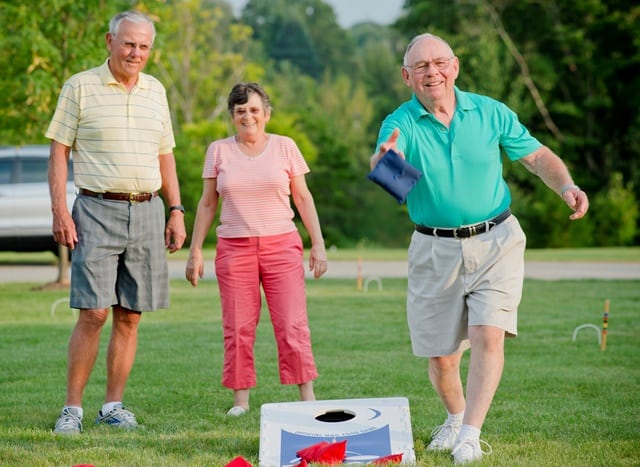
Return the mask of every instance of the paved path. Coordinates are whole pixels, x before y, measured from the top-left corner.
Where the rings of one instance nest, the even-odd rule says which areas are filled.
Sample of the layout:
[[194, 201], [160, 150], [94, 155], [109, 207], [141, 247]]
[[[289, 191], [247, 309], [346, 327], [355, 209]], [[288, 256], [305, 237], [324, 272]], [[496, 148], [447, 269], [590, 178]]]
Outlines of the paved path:
[[[589, 278], [614, 279], [640, 279], [640, 263], [614, 263], [586, 262], [575, 263], [559, 262], [537, 262], [527, 262], [525, 266], [525, 274], [527, 278], [552, 280], [563, 279], [585, 279]], [[362, 263], [362, 277], [401, 278], [407, 277], [407, 262], [370, 261]], [[326, 277], [345, 278], [357, 277], [358, 269], [357, 262], [330, 262]]]
[[[570, 279], [640, 279], [640, 263], [624, 262], [609, 263], [599, 262], [566, 262], [532, 261], [525, 264], [525, 274], [527, 278], [547, 280]], [[0, 265], [0, 283], [13, 282], [25, 282], [48, 283], [57, 280], [57, 269], [55, 265]], [[405, 261], [364, 261], [361, 266], [361, 273], [363, 278], [404, 278], [407, 274], [407, 266]], [[330, 261], [328, 270], [324, 277], [329, 278], [356, 278], [358, 274], [358, 264], [354, 261]], [[185, 262], [172, 260], [169, 264], [170, 275], [172, 279], [184, 279], [184, 272]], [[213, 263], [211, 259], [205, 266], [205, 279], [214, 279]]]

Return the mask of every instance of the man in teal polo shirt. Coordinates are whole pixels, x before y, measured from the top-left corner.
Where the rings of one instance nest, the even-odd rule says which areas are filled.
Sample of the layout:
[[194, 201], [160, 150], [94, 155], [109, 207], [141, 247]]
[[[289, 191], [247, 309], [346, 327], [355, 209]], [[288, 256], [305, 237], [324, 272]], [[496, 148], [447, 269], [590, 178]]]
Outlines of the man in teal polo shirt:
[[[444, 424], [434, 428], [428, 450], [450, 450], [456, 463], [472, 462], [492, 449], [478, 438], [502, 374], [505, 335], [515, 336], [517, 332], [517, 309], [520, 301], [524, 276], [524, 254], [526, 238], [517, 220], [510, 212], [511, 195], [503, 177], [502, 152], [512, 161], [519, 161], [556, 193], [572, 210], [571, 221], [583, 217], [589, 206], [587, 195], [575, 185], [566, 166], [558, 156], [532, 136], [508, 107], [492, 98], [461, 91], [454, 85], [459, 72], [459, 62], [448, 43], [436, 36], [422, 33], [411, 41], [405, 52], [402, 77], [414, 94], [383, 121], [379, 134], [376, 153], [371, 156], [372, 169], [390, 148], [396, 151], [424, 175], [408, 195], [407, 204], [410, 218], [417, 225], [409, 247], [407, 314], [413, 351], [416, 356], [429, 358], [429, 378], [449, 414]], [[460, 372], [462, 352], [471, 347], [465, 399]]]

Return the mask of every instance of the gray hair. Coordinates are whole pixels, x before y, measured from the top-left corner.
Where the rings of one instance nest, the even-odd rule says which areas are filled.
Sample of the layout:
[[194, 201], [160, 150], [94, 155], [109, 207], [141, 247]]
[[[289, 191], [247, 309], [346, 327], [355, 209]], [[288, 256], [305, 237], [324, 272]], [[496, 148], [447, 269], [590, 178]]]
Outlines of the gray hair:
[[440, 37], [430, 33], [423, 33], [414, 37], [409, 43], [406, 49], [403, 59], [403, 63], [405, 66], [409, 65], [407, 62], [408, 56], [410, 51], [416, 43], [423, 39], [430, 38], [437, 40], [443, 43], [449, 50], [451, 57], [455, 55], [451, 47], [445, 40]]
[[135, 10], [131, 10], [123, 12], [117, 14], [110, 20], [109, 25], [109, 31], [112, 36], [117, 36], [120, 26], [123, 21], [129, 21], [137, 24], [146, 23], [150, 25], [152, 30], [152, 43], [155, 39], [156, 33], [154, 24], [151, 18], [146, 15], [145, 14]]

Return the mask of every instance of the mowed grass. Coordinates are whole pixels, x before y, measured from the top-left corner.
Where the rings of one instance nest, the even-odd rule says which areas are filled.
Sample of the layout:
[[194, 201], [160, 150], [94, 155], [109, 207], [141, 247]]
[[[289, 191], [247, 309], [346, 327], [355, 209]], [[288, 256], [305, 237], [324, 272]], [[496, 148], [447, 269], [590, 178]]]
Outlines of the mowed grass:
[[[237, 420], [224, 417], [233, 400], [230, 392], [220, 386], [222, 347], [219, 299], [215, 281], [203, 281], [196, 290], [184, 281], [171, 282], [171, 309], [145, 315], [139, 331], [138, 355], [127, 389], [124, 403], [134, 411], [146, 429], [127, 433], [93, 425], [93, 420], [104, 399], [105, 351], [110, 327], [104, 330], [99, 358], [85, 393], [85, 433], [75, 437], [54, 436], [51, 431], [64, 400], [67, 344], [75, 319], [65, 300], [67, 291], [32, 291], [37, 284], [0, 284], [2, 303], [0, 319], [0, 464], [26, 466], [70, 466], [78, 464], [101, 466], [223, 466], [239, 454], [258, 467], [261, 404], [297, 400], [297, 387], [279, 385], [274, 339], [266, 310], [259, 327], [256, 349], [259, 383], [252, 395], [250, 414]], [[505, 373], [481, 436], [493, 446], [493, 454], [484, 458], [482, 466], [593, 466], [640, 465], [640, 280], [527, 281], [520, 311], [520, 337], [507, 341]], [[452, 465], [449, 455], [425, 451], [432, 427], [441, 423], [445, 414], [428, 380], [425, 360], [412, 356], [405, 317], [405, 279], [384, 279], [382, 291], [373, 286], [366, 292], [357, 289], [355, 280], [321, 280], [308, 282], [309, 316], [317, 365], [321, 376], [316, 381], [317, 399], [408, 397], [415, 451], [418, 466]], [[610, 300], [609, 331], [606, 351], [600, 350], [594, 330], [585, 328], [572, 342], [573, 329], [586, 322], [601, 327], [605, 298]]]

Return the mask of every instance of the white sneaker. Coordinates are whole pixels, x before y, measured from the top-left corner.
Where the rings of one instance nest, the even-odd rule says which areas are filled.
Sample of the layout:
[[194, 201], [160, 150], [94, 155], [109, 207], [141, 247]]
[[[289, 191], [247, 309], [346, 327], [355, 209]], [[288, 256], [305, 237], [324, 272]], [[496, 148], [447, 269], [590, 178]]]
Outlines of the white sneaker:
[[77, 413], [76, 409], [70, 408], [64, 408], [61, 413], [55, 425], [53, 432], [57, 434], [62, 434], [67, 435], [78, 434], [82, 432], [82, 419]]
[[[462, 440], [458, 440], [452, 450], [454, 460], [454, 464], [464, 464], [476, 461], [481, 459], [483, 455], [487, 455], [492, 453], [492, 447], [485, 441], [477, 439], [466, 439]], [[485, 450], [481, 449], [485, 446]]]
[[125, 409], [122, 404], [117, 404], [111, 411], [104, 415], [100, 410], [95, 422], [97, 424], [104, 424], [115, 427], [126, 429], [131, 429], [139, 427], [134, 414], [130, 411]]
[[238, 417], [245, 415], [248, 411], [249, 410], [239, 406], [234, 406], [227, 412], [227, 416]]
[[447, 420], [444, 424], [434, 428], [431, 434], [431, 441], [427, 447], [427, 450], [437, 451], [440, 450], [451, 450], [453, 447], [460, 431], [462, 425], [452, 423]]

